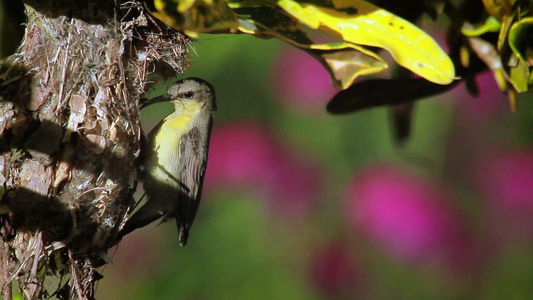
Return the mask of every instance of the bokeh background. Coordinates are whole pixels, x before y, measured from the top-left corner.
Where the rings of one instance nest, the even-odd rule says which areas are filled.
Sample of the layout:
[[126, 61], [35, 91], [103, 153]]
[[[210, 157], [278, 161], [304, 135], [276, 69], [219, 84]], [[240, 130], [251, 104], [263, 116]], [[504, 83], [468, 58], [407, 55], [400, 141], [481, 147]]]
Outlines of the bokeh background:
[[[472, 99], [461, 84], [449, 93], [419, 102], [415, 111], [412, 137], [403, 147], [395, 144], [388, 108], [378, 108], [344, 116], [331, 116], [324, 110], [328, 100], [336, 93], [325, 70], [308, 55], [275, 40], [263, 40], [248, 36], [205, 35], [191, 47], [192, 68], [178, 78], [194, 76], [209, 80], [217, 90], [218, 105], [202, 202], [186, 247], [180, 247], [174, 223], [154, 224], [130, 234], [111, 253], [113, 263], [100, 270], [104, 277], [98, 284], [97, 299], [472, 299], [533, 299], [533, 98], [530, 93], [519, 96], [517, 113], [511, 113], [505, 96], [498, 89], [490, 72], [477, 77], [481, 96]], [[173, 110], [169, 104], [158, 104], [142, 111], [143, 126], [146, 132]]]
[[[112, 255], [113, 263], [103, 269], [97, 295], [99, 299], [533, 299], [533, 100], [530, 94], [519, 97], [517, 113], [510, 113], [506, 96], [499, 91], [490, 73], [479, 76], [480, 98], [470, 97], [462, 84], [447, 94], [419, 102], [415, 112], [412, 138], [403, 147], [395, 144], [390, 123], [390, 112], [387, 108], [374, 109], [340, 117], [329, 115], [324, 106], [335, 93], [326, 73], [310, 56], [274, 40], [263, 40], [247, 36], [204, 35], [194, 45], [192, 68], [180, 77], [198, 76], [210, 81], [217, 91], [218, 108], [212, 137], [203, 200], [186, 247], [179, 247], [175, 224], [153, 224], [126, 236]], [[143, 109], [143, 127], [148, 130], [173, 110], [167, 103]]]

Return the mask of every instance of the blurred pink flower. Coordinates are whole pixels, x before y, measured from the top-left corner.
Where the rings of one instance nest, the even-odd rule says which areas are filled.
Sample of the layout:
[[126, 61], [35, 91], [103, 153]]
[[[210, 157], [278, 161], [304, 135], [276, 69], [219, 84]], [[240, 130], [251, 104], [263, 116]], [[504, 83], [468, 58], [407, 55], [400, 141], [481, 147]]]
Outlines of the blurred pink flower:
[[253, 123], [243, 123], [239, 124], [227, 125], [214, 131], [212, 135], [209, 155], [208, 170], [206, 174], [206, 181], [214, 181], [210, 184], [229, 185], [244, 185], [253, 184], [258, 181], [271, 181], [276, 176], [277, 166], [281, 159], [281, 151], [276, 140], [264, 129], [258, 125]]
[[443, 190], [425, 180], [413, 176], [393, 167], [381, 166], [365, 169], [350, 185], [346, 194], [346, 202], [352, 225], [360, 230], [370, 238], [402, 258], [420, 260], [439, 260], [444, 258], [464, 240], [460, 231], [458, 219], [448, 204], [447, 192]]
[[274, 69], [271, 71], [273, 84], [282, 100], [294, 108], [301, 110], [324, 110], [327, 103], [337, 91], [334, 87], [325, 68], [315, 59], [311, 56], [293, 47], [285, 47], [279, 55], [278, 61], [274, 65]]
[[318, 195], [320, 180], [320, 176], [315, 167], [292, 156], [290, 152], [286, 149], [264, 128], [255, 123], [234, 123], [215, 130], [212, 135], [209, 156], [208, 168], [206, 174], [206, 188], [227, 187], [252, 187], [256, 193], [264, 195], [270, 206], [277, 211], [285, 211], [291, 213], [306, 213]]
[[332, 297], [339, 296], [350, 290], [354, 289], [358, 282], [355, 266], [351, 259], [347, 248], [345, 244], [340, 242], [334, 242], [329, 244], [324, 248], [319, 251], [314, 259], [312, 267], [312, 283], [315, 288], [325, 296]]

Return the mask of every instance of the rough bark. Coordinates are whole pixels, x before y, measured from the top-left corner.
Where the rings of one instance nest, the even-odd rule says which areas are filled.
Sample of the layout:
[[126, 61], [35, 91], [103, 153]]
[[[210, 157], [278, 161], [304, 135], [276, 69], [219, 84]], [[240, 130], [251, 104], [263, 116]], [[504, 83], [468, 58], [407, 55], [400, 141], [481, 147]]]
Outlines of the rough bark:
[[[9, 58], [2, 67], [0, 86], [0, 234], [2, 239], [0, 273], [0, 287], [4, 298], [11, 299], [12, 282], [16, 281], [20, 291], [25, 299], [42, 299], [54, 293], [62, 299], [93, 299], [94, 284], [100, 277], [95, 268], [108, 262], [107, 250], [117, 243], [116, 236], [134, 203], [133, 194], [136, 187], [136, 160], [139, 155], [140, 130], [138, 101], [145, 88], [147, 74], [156, 68], [157, 61], [166, 62], [157, 66], [157, 70], [169, 75], [168, 70], [182, 71], [187, 64], [185, 58], [187, 49], [184, 37], [147, 17], [141, 4], [134, 1], [125, 2], [104, 0], [82, 1], [46, 1], [26, 0], [28, 21], [24, 40], [17, 53]], [[53, 292], [44, 288], [46, 279], [51, 276], [60, 276], [63, 282]]]

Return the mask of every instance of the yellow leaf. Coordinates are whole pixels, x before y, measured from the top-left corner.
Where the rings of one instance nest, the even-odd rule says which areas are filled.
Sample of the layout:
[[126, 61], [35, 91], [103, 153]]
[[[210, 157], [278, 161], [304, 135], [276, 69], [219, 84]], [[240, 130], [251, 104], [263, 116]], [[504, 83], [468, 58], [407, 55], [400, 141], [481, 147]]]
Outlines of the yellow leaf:
[[216, 32], [224, 31], [225, 32], [237, 32], [239, 23], [237, 17], [229, 7], [224, 0], [146, 0], [145, 5], [150, 13], [168, 25], [192, 37], [197, 38], [199, 33]]
[[345, 43], [339, 43], [335, 44], [315, 44], [307, 46], [298, 46], [318, 59], [327, 69], [335, 85], [340, 88], [345, 89], [352, 85], [357, 77], [364, 75], [369, 75], [379, 73], [387, 69], [388, 65], [383, 59], [376, 54], [372, 52], [353, 44]]
[[432, 38], [419, 28], [407, 21], [387, 11], [361, 0], [331, 0], [326, 8], [317, 4], [301, 3], [291, 0], [278, 0], [278, 5], [291, 15], [310, 27], [341, 38], [346, 41], [355, 44], [379, 47], [389, 51], [397, 63], [432, 82], [440, 84], [449, 84], [455, 79], [455, 68], [450, 58]]
[[499, 20], [502, 20], [504, 16], [508, 15], [511, 13], [515, 0], [484, 0], [482, 1], [488, 13]]
[[277, 7], [270, 6], [256, 7], [243, 7], [236, 4], [232, 4], [232, 8], [240, 17], [240, 31], [262, 37], [275, 37], [292, 45], [308, 53], [316, 59], [327, 69], [334, 84], [338, 87], [344, 89], [352, 85], [357, 77], [363, 75], [375, 74], [384, 71], [389, 67], [383, 59], [373, 52], [360, 46], [346, 42], [342, 42], [323, 44], [316, 44], [308, 37], [301, 24], [282, 10]]

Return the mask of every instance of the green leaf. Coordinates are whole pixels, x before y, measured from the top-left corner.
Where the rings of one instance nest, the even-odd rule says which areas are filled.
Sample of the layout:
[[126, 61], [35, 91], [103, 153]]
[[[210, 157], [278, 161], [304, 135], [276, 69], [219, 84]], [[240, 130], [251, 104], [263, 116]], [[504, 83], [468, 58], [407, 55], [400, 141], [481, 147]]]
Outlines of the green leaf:
[[466, 36], [472, 37], [479, 36], [488, 32], [499, 32], [501, 27], [501, 24], [499, 20], [494, 17], [490, 17], [486, 19], [484, 24], [478, 27], [472, 28], [466, 22], [461, 29], [461, 32]]
[[531, 71], [529, 66], [533, 65], [533, 43], [531, 38], [533, 35], [533, 17], [527, 17], [513, 24], [509, 32], [508, 41], [510, 47], [516, 56], [517, 60], [511, 65], [510, 72], [510, 81], [518, 92], [524, 92], [528, 90], [530, 83], [530, 73]]
[[513, 51], [524, 64], [528, 63], [533, 64], [533, 53], [530, 51], [533, 50], [533, 44], [532, 40], [533, 34], [533, 17], [528, 17], [520, 20], [512, 25], [509, 34], [509, 40], [508, 42], [510, 47]]

